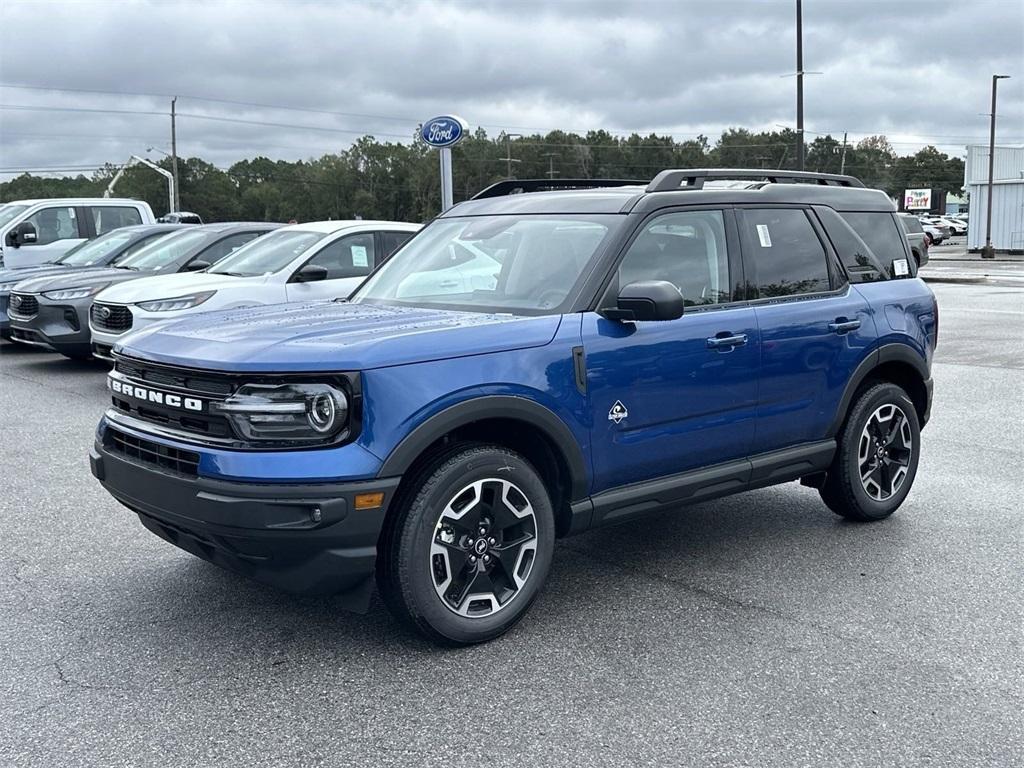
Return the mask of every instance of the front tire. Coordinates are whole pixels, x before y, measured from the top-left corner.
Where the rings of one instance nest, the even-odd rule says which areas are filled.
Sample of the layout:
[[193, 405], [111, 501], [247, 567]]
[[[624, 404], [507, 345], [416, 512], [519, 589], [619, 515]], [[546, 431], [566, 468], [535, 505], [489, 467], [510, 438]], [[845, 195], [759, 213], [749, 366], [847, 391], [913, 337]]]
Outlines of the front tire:
[[411, 489], [398, 500], [397, 514], [385, 530], [378, 557], [378, 585], [386, 604], [396, 616], [435, 642], [451, 645], [465, 645], [489, 641], [506, 632], [519, 621], [536, 598], [548, 574], [553, 555], [555, 527], [553, 509], [547, 489], [534, 467], [521, 455], [496, 445], [467, 445], [441, 455], [414, 477]]
[[903, 389], [893, 383], [879, 383], [865, 390], [854, 403], [838, 439], [837, 451], [819, 495], [832, 511], [846, 519], [864, 522], [888, 518], [905, 500], [916, 476], [920, 451], [920, 424], [914, 404]]

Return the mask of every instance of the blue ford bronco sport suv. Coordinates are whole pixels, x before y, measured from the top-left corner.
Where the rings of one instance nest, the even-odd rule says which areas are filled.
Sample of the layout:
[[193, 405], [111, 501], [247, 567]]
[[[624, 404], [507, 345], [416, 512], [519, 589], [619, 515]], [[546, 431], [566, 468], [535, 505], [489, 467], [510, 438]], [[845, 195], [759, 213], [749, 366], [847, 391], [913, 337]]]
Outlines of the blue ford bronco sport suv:
[[437, 217], [372, 274], [347, 301], [281, 305], [207, 314], [140, 330], [115, 347], [111, 405], [99, 425], [91, 461], [93, 475], [154, 533], [193, 554], [277, 587], [304, 593], [344, 593], [347, 607], [365, 610], [374, 579], [388, 607], [439, 643], [466, 644], [494, 639], [521, 619], [542, 588], [559, 537], [736, 492], [796, 480], [818, 489], [828, 508], [853, 521], [885, 519], [906, 499], [918, 468], [921, 428], [928, 420], [938, 320], [935, 297], [918, 277], [890, 199], [850, 177], [773, 171], [667, 170], [649, 182], [510, 181], [498, 183]]

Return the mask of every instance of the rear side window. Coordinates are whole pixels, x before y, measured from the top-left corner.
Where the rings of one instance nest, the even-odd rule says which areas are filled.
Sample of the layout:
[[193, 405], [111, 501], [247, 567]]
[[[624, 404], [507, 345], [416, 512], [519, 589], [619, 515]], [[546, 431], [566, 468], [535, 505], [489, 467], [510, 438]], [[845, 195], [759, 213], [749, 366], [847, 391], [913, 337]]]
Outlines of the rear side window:
[[137, 208], [124, 206], [93, 206], [91, 212], [95, 229], [97, 235], [101, 235], [121, 227], [143, 224], [140, 213]]
[[796, 209], [744, 209], [741, 213], [741, 230], [745, 253], [749, 255], [755, 277], [758, 298], [782, 297], [825, 292], [832, 288], [827, 253], [804, 210]]
[[884, 212], [840, 212], [840, 216], [845, 220], [870, 249], [888, 276], [891, 272], [894, 261], [908, 259], [905, 246], [906, 236], [902, 228], [897, 225], [892, 214]]
[[408, 232], [382, 232], [384, 251], [384, 259], [388, 258], [415, 233]]
[[816, 212], [852, 283], [861, 283], [882, 281], [890, 278], [891, 263], [887, 266], [881, 261], [861, 238], [842, 215], [827, 207], [816, 207]]

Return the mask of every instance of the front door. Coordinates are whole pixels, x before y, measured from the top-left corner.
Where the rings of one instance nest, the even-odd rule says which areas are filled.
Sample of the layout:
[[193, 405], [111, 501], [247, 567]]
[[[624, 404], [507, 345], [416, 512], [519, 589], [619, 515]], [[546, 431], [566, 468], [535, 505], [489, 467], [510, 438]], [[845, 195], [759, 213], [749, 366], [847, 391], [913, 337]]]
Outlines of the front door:
[[627, 251], [603, 303], [612, 305], [618, 287], [642, 280], [668, 280], [681, 290], [686, 306], [683, 317], [670, 321], [624, 322], [606, 320], [597, 313], [585, 313], [582, 326], [588, 392], [593, 411], [592, 457], [595, 493], [610, 488], [747, 456], [752, 442], [756, 410], [760, 356], [758, 332], [753, 308], [732, 300], [744, 289], [739, 266], [736, 241], [726, 234], [731, 211], [693, 210], [662, 214], [648, 221]]
[[26, 266], [55, 261], [88, 237], [87, 224], [78, 216], [82, 209], [65, 205], [42, 208], [24, 220], [33, 227], [36, 234], [36, 241], [16, 247], [4, 248], [6, 267]]

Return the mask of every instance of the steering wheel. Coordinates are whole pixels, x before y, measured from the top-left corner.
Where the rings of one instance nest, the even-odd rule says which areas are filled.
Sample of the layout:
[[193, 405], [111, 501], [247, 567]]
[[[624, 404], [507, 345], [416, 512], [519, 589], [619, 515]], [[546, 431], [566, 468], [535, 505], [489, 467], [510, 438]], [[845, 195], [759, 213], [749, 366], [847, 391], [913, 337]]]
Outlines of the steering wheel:
[[536, 302], [539, 308], [547, 308], [558, 304], [565, 299], [566, 292], [559, 288], [553, 288], [541, 286], [539, 289], [531, 293], [529, 297], [532, 300], [536, 294]]

